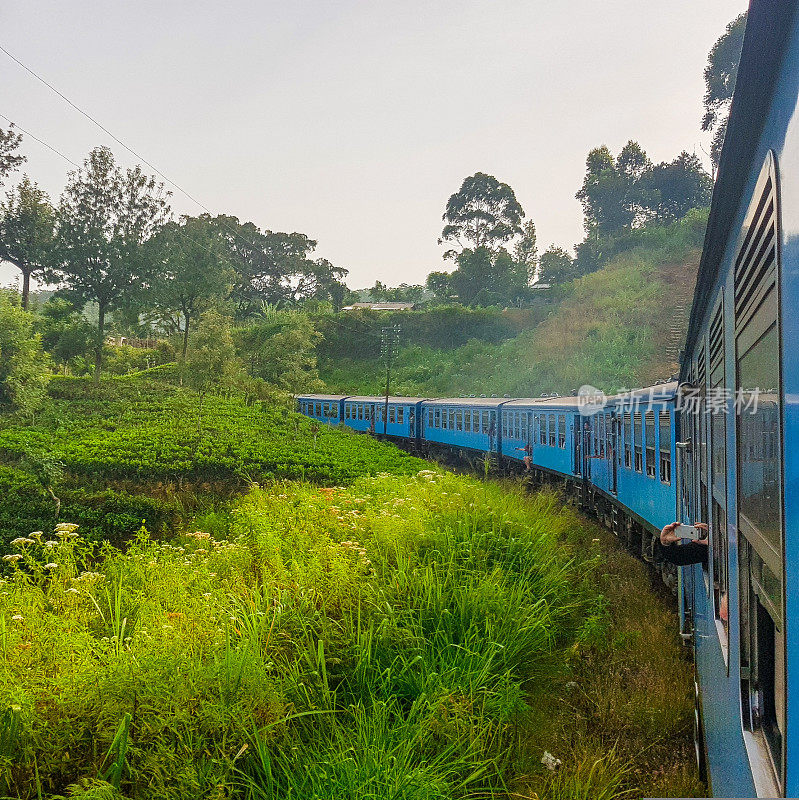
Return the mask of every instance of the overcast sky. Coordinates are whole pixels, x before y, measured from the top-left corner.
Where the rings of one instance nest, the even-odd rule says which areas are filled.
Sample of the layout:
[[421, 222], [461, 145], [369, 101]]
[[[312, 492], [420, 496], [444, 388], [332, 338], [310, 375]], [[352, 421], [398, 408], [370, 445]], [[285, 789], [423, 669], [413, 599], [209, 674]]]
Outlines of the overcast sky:
[[[573, 198], [581, 183], [588, 149], [606, 143], [615, 154], [631, 137], [639, 141], [654, 161], [673, 159], [683, 148], [704, 157], [710, 138], [699, 130], [706, 53], [730, 21], [746, 7], [744, 0], [393, 0], [293, 0], [273, 1], [122, 0], [5, 0], [0, 7], [0, 43], [213, 212], [232, 214], [271, 230], [300, 231], [319, 241], [317, 253], [350, 270], [349, 286], [423, 282], [427, 273], [443, 267], [438, 239], [444, 205], [466, 175], [483, 170], [510, 184], [538, 231], [540, 251], [551, 243], [570, 248], [582, 235], [581, 205]], [[137, 160], [0, 51], [0, 113], [79, 164], [97, 144], [108, 144], [125, 166]], [[38, 143], [25, 138], [26, 171], [56, 198], [71, 166]], [[175, 190], [172, 207], [179, 213], [200, 214], [203, 209]], [[0, 265], [0, 283], [8, 283], [17, 271]]]

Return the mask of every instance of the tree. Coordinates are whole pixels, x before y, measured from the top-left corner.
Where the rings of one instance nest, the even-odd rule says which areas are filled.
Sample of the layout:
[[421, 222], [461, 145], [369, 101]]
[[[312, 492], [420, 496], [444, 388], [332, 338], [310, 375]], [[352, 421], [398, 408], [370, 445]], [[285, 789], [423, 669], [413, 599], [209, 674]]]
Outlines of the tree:
[[55, 295], [46, 302], [40, 312], [43, 346], [46, 352], [50, 353], [58, 363], [63, 365], [66, 373], [67, 367], [74, 367], [79, 359], [83, 360], [90, 354], [94, 337], [92, 326], [68, 300]]
[[710, 52], [704, 74], [706, 90], [703, 102], [705, 110], [701, 125], [702, 131], [714, 131], [711, 146], [711, 157], [715, 169], [718, 165], [726, 130], [730, 105], [735, 87], [748, 14], [744, 12], [727, 25], [725, 32], [716, 42]]
[[576, 195], [583, 205], [585, 230], [591, 236], [613, 236], [642, 223], [646, 220], [647, 197], [643, 181], [652, 164], [638, 143], [630, 140], [620, 152], [618, 159], [614, 158], [606, 145], [590, 150], [586, 162], [586, 174], [581, 188]]
[[15, 132], [13, 122], [8, 130], [4, 130], [0, 129], [0, 185], [2, 185], [5, 178], [12, 172], [19, 168], [20, 165], [26, 161], [26, 157], [16, 152], [21, 144], [22, 139], [21, 135]]
[[44, 401], [51, 375], [49, 369], [49, 359], [43, 351], [40, 337], [34, 333], [34, 316], [17, 305], [19, 301], [8, 292], [0, 292], [0, 406], [5, 406], [31, 418]]
[[521, 238], [514, 244], [514, 257], [518, 266], [526, 270], [529, 281], [533, 278], [536, 272], [538, 262], [537, 241], [535, 224], [531, 219], [523, 224]]
[[82, 168], [69, 174], [67, 186], [62, 194], [56, 218], [56, 260], [53, 276], [64, 285], [76, 300], [96, 303], [98, 310], [97, 336], [95, 346], [95, 382], [99, 381], [101, 371], [106, 315], [145, 288], [151, 271], [146, 256], [150, 252], [143, 246], [167, 219], [169, 214], [168, 195], [154, 177], [147, 177], [139, 166], [123, 171], [116, 164], [109, 148], [99, 146], [89, 154]]
[[23, 274], [22, 307], [27, 311], [29, 299], [31, 275], [45, 272], [52, 249], [55, 214], [47, 194], [25, 175], [18, 185], [7, 194], [6, 202], [0, 205], [0, 259], [14, 264]]
[[166, 313], [175, 312], [183, 317], [182, 360], [186, 357], [191, 325], [214, 301], [223, 299], [230, 290], [234, 279], [234, 275], [225, 243], [209, 216], [197, 217], [182, 216], [179, 223], [172, 221], [163, 226], [147, 245], [152, 251], [152, 260], [159, 265], [150, 284], [148, 298], [152, 306]]
[[529, 289], [529, 274], [527, 266], [518, 262], [503, 248], [493, 253], [487, 246], [474, 249], [464, 249], [456, 258], [458, 268], [448, 276], [448, 285], [462, 304], [484, 306], [498, 304], [516, 303], [525, 297]]
[[202, 414], [204, 397], [209, 393], [231, 389], [245, 378], [244, 368], [236, 353], [229, 321], [214, 309], [209, 309], [200, 318], [199, 323], [190, 338], [190, 346], [182, 366], [182, 378], [185, 384], [196, 391], [200, 398], [198, 413], [198, 429], [202, 424]]
[[669, 163], [663, 162], [655, 166], [645, 178], [648, 188], [648, 202], [655, 217], [662, 222], [669, 222], [680, 219], [692, 209], [710, 205], [712, 191], [712, 178], [704, 169], [698, 157], [683, 151], [675, 160]]
[[450, 280], [450, 274], [442, 271], [434, 271], [428, 274], [425, 285], [426, 289], [432, 293], [438, 302], [447, 302], [450, 298], [452, 292], [452, 288]]
[[566, 283], [580, 277], [582, 273], [576, 260], [572, 259], [568, 252], [562, 248], [552, 245], [541, 255], [539, 273], [541, 282], [547, 284], [554, 285]]
[[319, 389], [322, 385], [318, 375], [316, 347], [323, 338], [306, 314], [293, 314], [277, 326], [257, 326], [246, 331], [243, 337], [243, 346], [252, 366], [252, 376], [295, 394]]
[[[462, 252], [469, 243], [475, 252], [483, 248], [493, 252], [517, 236], [522, 234], [521, 222], [524, 217], [524, 212], [510, 186], [499, 181], [493, 176], [478, 172], [472, 176], [465, 178], [459, 190], [449, 198], [443, 218], [446, 223], [438, 243], [456, 242]], [[444, 257], [455, 258], [460, 251], [451, 248]]]
[[311, 255], [318, 243], [301, 233], [262, 231], [251, 222], [241, 223], [236, 217], [220, 215], [212, 219], [228, 245], [231, 262], [236, 272], [236, 279], [231, 295], [236, 305], [238, 317], [243, 319], [253, 315], [266, 303], [274, 305], [293, 305], [312, 298], [330, 301], [333, 292], [341, 293], [336, 287], [349, 272], [323, 258], [312, 259]]

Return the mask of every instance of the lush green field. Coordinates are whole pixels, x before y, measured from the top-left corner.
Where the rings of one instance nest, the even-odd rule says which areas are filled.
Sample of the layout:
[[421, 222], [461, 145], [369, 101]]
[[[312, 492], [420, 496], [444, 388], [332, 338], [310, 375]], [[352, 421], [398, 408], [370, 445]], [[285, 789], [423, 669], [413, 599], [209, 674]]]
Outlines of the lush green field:
[[[54, 796], [157, 798], [443, 798], [476, 797], [601, 798], [691, 793], [698, 789], [690, 769], [690, 670], [677, 644], [673, 616], [648, 594], [647, 579], [629, 558], [613, 553], [551, 494], [527, 498], [522, 491], [425, 469], [413, 475], [358, 478], [349, 488], [281, 482], [251, 492], [222, 512], [207, 513], [179, 539], [159, 544], [142, 531], [126, 549], [94, 548], [69, 527], [17, 541], [0, 594], [0, 794], [22, 798]], [[547, 769], [545, 751], [563, 763], [554, 772]]]
[[0, 542], [53, 525], [55, 505], [36, 475], [38, 462], [54, 460], [63, 474], [55, 492], [64, 502], [62, 517], [80, 523], [90, 538], [121, 542], [144, 522], [158, 535], [174, 529], [176, 520], [206, 503], [244, 489], [249, 482], [291, 478], [330, 484], [350, 482], [359, 476], [384, 472], [411, 474], [421, 468], [422, 462], [368, 437], [320, 425], [292, 412], [290, 397], [248, 403], [239, 397], [198, 396], [171, 384], [135, 377], [106, 380], [97, 388], [88, 379], [56, 378], [51, 383], [49, 400], [32, 424], [18, 418], [0, 418]]

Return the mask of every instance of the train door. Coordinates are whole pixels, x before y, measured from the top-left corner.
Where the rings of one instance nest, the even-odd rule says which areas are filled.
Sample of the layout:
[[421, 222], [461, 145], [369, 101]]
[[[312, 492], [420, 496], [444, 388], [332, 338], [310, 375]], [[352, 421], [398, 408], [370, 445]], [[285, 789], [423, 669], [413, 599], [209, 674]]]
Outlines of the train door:
[[585, 481], [591, 481], [591, 476], [592, 444], [596, 422], [596, 416], [583, 418], [582, 425], [582, 474]]
[[582, 428], [582, 416], [576, 413], [573, 418], [573, 428], [572, 432], [573, 444], [573, 472], [576, 474], [582, 474], [583, 470], [582, 455], [582, 438], [581, 434]]

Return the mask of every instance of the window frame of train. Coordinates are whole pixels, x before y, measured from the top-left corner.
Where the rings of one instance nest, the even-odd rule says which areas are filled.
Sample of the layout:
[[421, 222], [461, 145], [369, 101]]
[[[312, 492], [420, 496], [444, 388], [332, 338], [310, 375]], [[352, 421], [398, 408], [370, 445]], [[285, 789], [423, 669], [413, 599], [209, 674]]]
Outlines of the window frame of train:
[[[754, 415], [741, 408], [736, 415], [736, 508], [739, 538], [739, 572], [741, 643], [741, 693], [745, 727], [756, 733], [769, 755], [781, 789], [785, 786], [786, 702], [785, 567], [784, 510], [782, 503], [784, 484], [784, 449], [782, 417], [781, 325], [779, 288], [780, 257], [779, 195], [774, 155], [769, 152], [760, 174], [740, 235], [735, 261], [735, 398], [751, 399], [753, 389], [764, 390], [775, 399], [760, 399]], [[759, 481], [760, 493], [745, 491]], [[753, 366], [750, 360], [755, 355], [765, 359]], [[775, 505], [777, 516], [776, 530], [771, 527]], [[780, 503], [767, 502], [774, 497], [780, 497]]]
[[636, 472], [643, 473], [643, 425], [644, 425], [642, 412], [637, 411], [633, 413], [634, 458], [634, 468]]
[[708, 369], [709, 391], [713, 400], [707, 407], [707, 430], [709, 435], [708, 450], [710, 518], [710, 540], [712, 567], [712, 582], [715, 619], [725, 661], [728, 662], [728, 621], [722, 613], [723, 598], [729, 596], [729, 551], [727, 524], [727, 428], [726, 424], [729, 411], [726, 387], [724, 312], [723, 291], [711, 316], [708, 339]]
[[556, 420], [556, 414], [547, 414], [548, 424], [548, 446], [555, 448], [557, 443]]
[[671, 450], [671, 416], [668, 409], [660, 409], [658, 415], [659, 457], [659, 475], [661, 483], [670, 485], [672, 477]]
[[633, 438], [632, 429], [632, 413], [627, 411], [622, 414], [622, 423], [621, 427], [623, 432], [624, 458], [624, 468], [632, 470], [632, 442]]
[[646, 476], [649, 478], [656, 478], [655, 440], [656, 430], [655, 414], [654, 410], [649, 410], [645, 412], [644, 421], [645, 430], [644, 434], [645, 438], [645, 464]]
[[538, 414], [536, 416], [538, 421], [539, 441], [541, 446], [547, 446], [547, 431], [546, 414]]
[[558, 434], [558, 447], [565, 450], [566, 444], [566, 413], [559, 413], [557, 422]]

